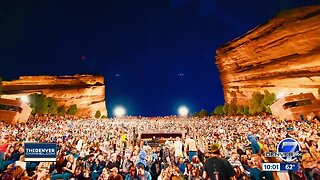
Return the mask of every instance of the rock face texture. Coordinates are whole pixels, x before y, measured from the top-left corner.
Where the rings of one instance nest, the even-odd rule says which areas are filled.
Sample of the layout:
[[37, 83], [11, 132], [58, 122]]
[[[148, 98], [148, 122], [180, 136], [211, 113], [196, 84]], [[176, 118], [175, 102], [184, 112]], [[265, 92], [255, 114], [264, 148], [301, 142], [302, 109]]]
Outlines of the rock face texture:
[[85, 75], [76, 75], [74, 76], [20, 76], [18, 80], [10, 81], [3, 81], [3, 93], [2, 98], [14, 99], [31, 94], [36, 93], [42, 93], [57, 100], [57, 105], [64, 105], [69, 108], [71, 104], [76, 104], [78, 108], [78, 112], [77, 116], [81, 117], [85, 116], [94, 117], [97, 110], [100, 110], [102, 115], [107, 116], [107, 111], [105, 101], [105, 91], [104, 78], [103, 76]]
[[278, 98], [288, 95], [311, 92], [319, 99], [318, 88], [320, 88], [320, 6], [311, 6], [291, 10], [282, 13], [265, 24], [259, 26], [240, 37], [224, 45], [216, 51], [216, 64], [218, 68], [224, 90], [224, 97], [226, 102], [230, 102], [232, 98], [236, 98], [238, 104], [247, 104], [253, 92], [260, 91], [262, 94], [264, 90], [276, 93]]

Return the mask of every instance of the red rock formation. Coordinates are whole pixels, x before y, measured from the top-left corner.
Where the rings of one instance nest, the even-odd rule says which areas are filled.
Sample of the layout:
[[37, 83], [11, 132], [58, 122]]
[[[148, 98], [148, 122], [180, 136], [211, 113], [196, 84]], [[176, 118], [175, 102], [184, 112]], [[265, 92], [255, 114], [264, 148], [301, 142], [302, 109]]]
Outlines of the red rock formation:
[[266, 90], [273, 92], [279, 97], [292, 94], [311, 92], [318, 97], [318, 88], [320, 88], [320, 6], [311, 6], [291, 10], [280, 14], [275, 18], [264, 24], [250, 31], [241, 37], [233, 40], [217, 50], [216, 61], [224, 90], [225, 101], [229, 103], [232, 98], [237, 98], [239, 104], [246, 104], [251, 97], [252, 93], [258, 91], [262, 92]]
[[83, 75], [77, 75], [73, 76], [21, 76], [18, 80], [10, 81], [3, 81], [3, 89], [4, 95], [2, 95], [2, 98], [16, 99], [30, 94], [37, 93], [42, 93], [57, 100], [58, 105], [64, 105], [68, 107], [73, 104], [76, 104], [78, 108], [78, 112], [77, 116], [88, 116], [93, 117], [96, 111], [100, 110], [102, 115], [107, 115], [107, 112], [105, 102], [105, 91], [104, 78], [103, 76]]

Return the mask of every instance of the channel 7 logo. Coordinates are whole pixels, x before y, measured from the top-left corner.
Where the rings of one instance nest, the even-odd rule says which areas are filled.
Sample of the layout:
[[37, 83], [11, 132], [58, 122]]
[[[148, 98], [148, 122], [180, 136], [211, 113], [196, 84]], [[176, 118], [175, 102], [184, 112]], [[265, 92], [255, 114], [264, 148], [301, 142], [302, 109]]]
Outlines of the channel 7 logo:
[[296, 160], [297, 158], [302, 156], [301, 149], [299, 142], [292, 138], [285, 138], [287, 139], [283, 139], [278, 145], [277, 148], [277, 152], [266, 152], [266, 157], [278, 157], [284, 161], [285, 162], [291, 162]]

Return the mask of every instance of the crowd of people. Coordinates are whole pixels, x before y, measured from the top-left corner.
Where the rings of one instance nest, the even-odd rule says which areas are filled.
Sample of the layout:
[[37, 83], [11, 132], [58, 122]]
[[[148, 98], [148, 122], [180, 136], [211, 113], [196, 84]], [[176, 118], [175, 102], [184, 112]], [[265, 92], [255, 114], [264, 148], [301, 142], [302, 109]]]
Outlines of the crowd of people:
[[[5, 180], [14, 179], [66, 179], [83, 180], [87, 179], [98, 180], [129, 180], [134, 179], [149, 180], [186, 179], [190, 180], [211, 179], [279, 179], [283, 180], [290, 179], [320, 180], [320, 124], [318, 120], [311, 121], [283, 121], [270, 117], [229, 117], [213, 116], [202, 118], [162, 117], [148, 118], [92, 119], [75, 119], [43, 117], [31, 118], [26, 124], [10, 125], [0, 122], [0, 177]], [[262, 171], [262, 162], [282, 162], [278, 157], [265, 157], [265, 152], [276, 152], [278, 143], [287, 136], [296, 139], [300, 144], [303, 156], [296, 161], [301, 164], [299, 171], [289, 172], [278, 172]], [[56, 162], [24, 162], [24, 146], [25, 142], [56, 143], [58, 148]], [[163, 139], [159, 137], [153, 137], [165, 143], [148, 144], [148, 142], [141, 138], [141, 134], [147, 132], [180, 133], [180, 136]]]

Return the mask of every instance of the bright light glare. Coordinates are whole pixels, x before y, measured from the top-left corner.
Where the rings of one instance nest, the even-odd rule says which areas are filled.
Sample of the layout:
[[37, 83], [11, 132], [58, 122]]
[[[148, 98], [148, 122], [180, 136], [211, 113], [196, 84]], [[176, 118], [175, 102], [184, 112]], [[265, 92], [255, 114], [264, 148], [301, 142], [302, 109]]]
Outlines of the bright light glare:
[[119, 106], [114, 109], [114, 114], [116, 117], [120, 117], [124, 116], [126, 112], [125, 108], [121, 107], [123, 106]]
[[178, 112], [180, 116], [187, 116], [189, 112], [189, 109], [185, 106], [181, 106], [180, 108], [179, 106]]
[[29, 99], [28, 96], [23, 96], [20, 98], [21, 100], [22, 101], [25, 103], [29, 103]]
[[281, 92], [282, 93], [278, 93], [276, 96], [277, 99], [280, 99], [284, 97], [285, 95], [285, 93]]

